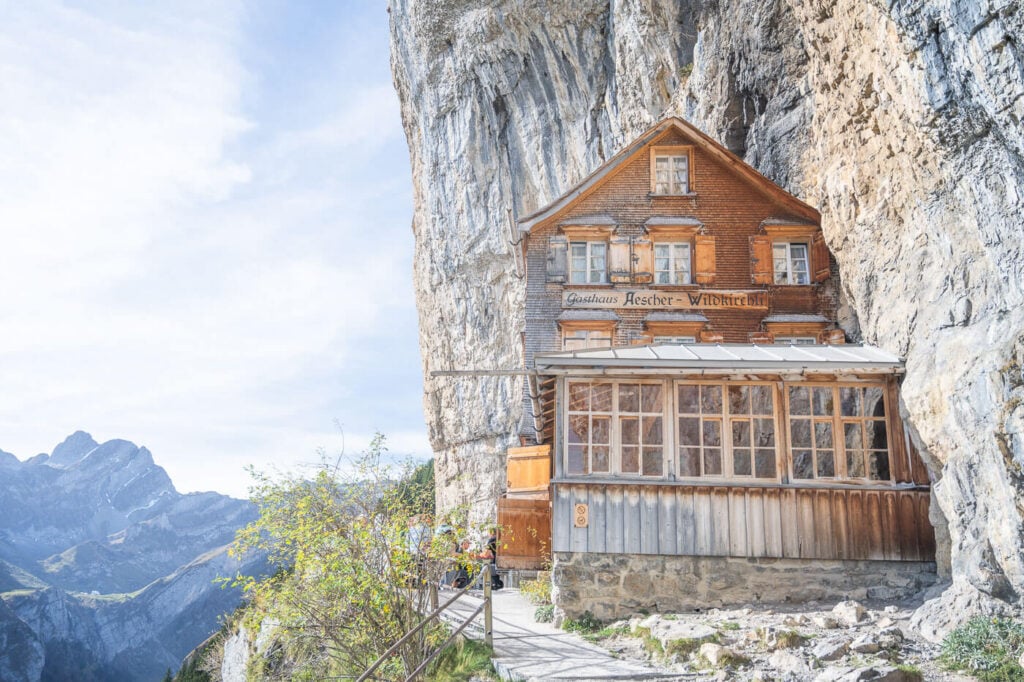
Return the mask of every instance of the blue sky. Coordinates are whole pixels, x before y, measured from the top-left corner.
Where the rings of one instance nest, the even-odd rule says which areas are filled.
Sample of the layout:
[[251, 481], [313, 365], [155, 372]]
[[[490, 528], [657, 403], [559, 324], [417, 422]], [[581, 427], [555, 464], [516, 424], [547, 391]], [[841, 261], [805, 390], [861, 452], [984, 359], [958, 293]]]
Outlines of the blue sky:
[[349, 452], [363, 447], [375, 431], [387, 433], [392, 453], [428, 456], [411, 271], [411, 187], [408, 156], [389, 70], [387, 16], [383, 2], [150, 3], [40, 3], [6, 5], [0, 37], [0, 223], [0, 447], [23, 458], [48, 450], [77, 428], [99, 439], [124, 438], [149, 447], [182, 491], [212, 489], [243, 496], [248, 483], [243, 465], [287, 467], [316, 460], [319, 447], [334, 453], [344, 444]]

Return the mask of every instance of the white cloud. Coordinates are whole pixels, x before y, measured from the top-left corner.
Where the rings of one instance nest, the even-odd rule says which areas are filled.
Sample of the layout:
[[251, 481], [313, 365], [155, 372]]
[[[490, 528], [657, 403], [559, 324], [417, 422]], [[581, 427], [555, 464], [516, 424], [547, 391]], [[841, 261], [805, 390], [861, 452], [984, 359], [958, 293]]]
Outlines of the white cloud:
[[[427, 452], [419, 414], [392, 424], [367, 424], [375, 415], [343, 413], [364, 409], [374, 391], [408, 391], [416, 404], [420, 393], [410, 277], [409, 187], [395, 97], [387, 80], [351, 83], [297, 125], [283, 126], [254, 102], [261, 80], [242, 59], [245, 21], [237, 5], [114, 6], [89, 12], [51, 4], [35, 3], [11, 9], [0, 35], [0, 241], [0, 447], [27, 456], [46, 449], [75, 429], [91, 430], [97, 439], [124, 437], [149, 446], [183, 490], [218, 488], [238, 493], [239, 462], [260, 463], [311, 454], [333, 436], [331, 420], [353, 418], [355, 431], [392, 430], [408, 452]], [[399, 344], [410, 380], [398, 388], [376, 385], [366, 357], [353, 357], [353, 348], [393, 334], [409, 334], [409, 343]]]

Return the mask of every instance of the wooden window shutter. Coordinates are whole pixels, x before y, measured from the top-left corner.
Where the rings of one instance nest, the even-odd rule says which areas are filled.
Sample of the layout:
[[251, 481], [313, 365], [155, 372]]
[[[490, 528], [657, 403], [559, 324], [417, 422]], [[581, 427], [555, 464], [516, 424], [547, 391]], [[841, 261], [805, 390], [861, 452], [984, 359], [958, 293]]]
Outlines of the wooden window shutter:
[[633, 242], [634, 270], [634, 281], [638, 283], [648, 283], [653, 281], [654, 266], [653, 245], [651, 241], [647, 239], [638, 239]]
[[750, 255], [751, 283], [756, 284], [772, 284], [773, 278], [772, 239], [766, 235], [756, 235], [750, 237]]
[[630, 238], [621, 236], [611, 238], [609, 245], [609, 274], [611, 283], [628, 283], [630, 280], [631, 266], [630, 259]]
[[564, 283], [568, 280], [567, 265], [568, 239], [562, 235], [552, 235], [548, 241], [548, 249], [546, 266], [547, 282]]
[[811, 249], [811, 264], [813, 268], [813, 281], [817, 282], [821, 282], [829, 278], [831, 269], [830, 264], [831, 259], [830, 253], [822, 232], [818, 230], [812, 238]]
[[707, 235], [697, 235], [694, 237], [695, 257], [695, 279], [697, 283], [706, 284], [714, 283], [716, 274], [716, 264], [715, 237]]

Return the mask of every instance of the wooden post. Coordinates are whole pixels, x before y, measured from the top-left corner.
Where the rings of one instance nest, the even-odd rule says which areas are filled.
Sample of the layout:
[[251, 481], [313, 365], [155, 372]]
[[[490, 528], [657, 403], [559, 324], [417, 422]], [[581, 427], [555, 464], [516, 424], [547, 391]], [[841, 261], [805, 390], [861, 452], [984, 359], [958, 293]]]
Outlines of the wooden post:
[[491, 577], [492, 566], [489, 563], [484, 566], [482, 577], [483, 581], [484, 605], [484, 622], [485, 642], [488, 647], [493, 649], [493, 615], [492, 600]]
[[436, 583], [432, 582], [431, 583], [428, 588], [429, 602], [431, 612], [437, 610], [438, 606], [438, 588]]

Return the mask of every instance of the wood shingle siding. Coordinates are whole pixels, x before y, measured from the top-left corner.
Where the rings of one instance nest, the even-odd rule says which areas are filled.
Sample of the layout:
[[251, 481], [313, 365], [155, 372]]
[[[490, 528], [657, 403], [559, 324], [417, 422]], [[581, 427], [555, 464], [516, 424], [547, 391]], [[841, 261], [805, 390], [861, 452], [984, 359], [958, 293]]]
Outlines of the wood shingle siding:
[[[898, 490], [668, 485], [561, 482], [555, 484], [552, 550], [556, 552], [583, 552], [813, 559], [935, 561], [934, 531], [928, 518], [930, 492], [922, 490]], [[574, 504], [588, 504], [589, 522], [586, 528], [575, 528], [570, 514]]]

